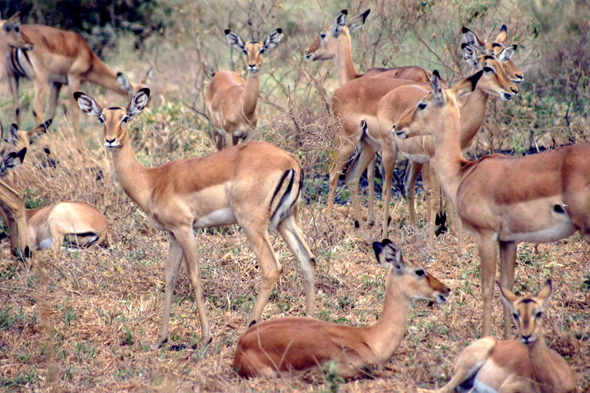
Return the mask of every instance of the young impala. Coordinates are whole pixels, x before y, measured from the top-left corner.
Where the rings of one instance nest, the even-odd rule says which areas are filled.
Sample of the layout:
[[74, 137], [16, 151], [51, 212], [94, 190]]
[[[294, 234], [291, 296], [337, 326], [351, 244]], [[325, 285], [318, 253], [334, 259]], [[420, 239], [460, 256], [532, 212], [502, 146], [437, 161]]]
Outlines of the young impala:
[[105, 146], [112, 155], [115, 172], [123, 190], [147, 215], [151, 223], [157, 228], [168, 232], [169, 244], [169, 260], [166, 272], [165, 298], [163, 323], [156, 345], [160, 346], [168, 339], [168, 326], [172, 296], [182, 258], [186, 260], [188, 275], [192, 283], [201, 324], [203, 342], [210, 342], [211, 334], [202, 294], [199, 264], [194, 229], [239, 223], [246, 235], [259, 261], [263, 277], [260, 293], [250, 316], [250, 323], [257, 321], [283, 268], [272, 249], [267, 226], [277, 229], [298, 261], [305, 281], [307, 315], [314, 316], [314, 291], [313, 286], [315, 258], [307, 246], [296, 222], [297, 209], [303, 182], [303, 173], [297, 157], [265, 142], [252, 142], [231, 147], [203, 157], [172, 161], [155, 168], [146, 168], [138, 160], [131, 145], [126, 123], [145, 108], [149, 98], [149, 89], [145, 88], [134, 95], [127, 108], [112, 107], [103, 109], [89, 95], [76, 91], [75, 96], [82, 111], [97, 118], [104, 124]]
[[[476, 161], [467, 161], [462, 157], [460, 138], [461, 121], [457, 99], [460, 95], [473, 90], [483, 70], [451, 89], [443, 89], [437, 72], [431, 79], [432, 93], [424, 98], [394, 125], [394, 131], [399, 138], [426, 135], [432, 135], [436, 154], [431, 159], [437, 170], [437, 175], [445, 193], [455, 207], [465, 227], [474, 234], [480, 254], [482, 270], [481, 275], [484, 313], [483, 322], [483, 336], [489, 336], [491, 332], [491, 306], [496, 263], [496, 245], [500, 244], [501, 282], [503, 288], [511, 289], [513, 285], [517, 243], [523, 241], [536, 243], [553, 242], [570, 236], [578, 230], [586, 241], [590, 243], [590, 173], [587, 169], [590, 164], [590, 144], [585, 143], [563, 147], [537, 154], [521, 157], [491, 155]], [[510, 311], [505, 307], [504, 325], [506, 338], [510, 338]], [[409, 92], [403, 87], [398, 92], [401, 98]]]
[[513, 392], [526, 393], [565, 393], [575, 391], [575, 382], [572, 370], [563, 358], [555, 351], [547, 347], [543, 334], [542, 317], [552, 292], [551, 280], [548, 280], [536, 297], [528, 296], [518, 297], [498, 283], [500, 294], [505, 306], [511, 310], [520, 340], [499, 341], [491, 337], [478, 340], [463, 350], [455, 367], [453, 376], [449, 383], [436, 392], [438, 393], [451, 393], [455, 391], [479, 393]]
[[[35, 50], [15, 48], [8, 54], [8, 64], [11, 68], [13, 78], [9, 78], [16, 106], [17, 123], [19, 114], [18, 91], [20, 78], [32, 79], [35, 87], [34, 114], [38, 123], [42, 123], [44, 118], [53, 118], [54, 116], [60, 91], [63, 85], [68, 85], [71, 106], [78, 145], [82, 146], [79, 123], [79, 113], [76, 108], [76, 104], [72, 94], [79, 89], [81, 83], [87, 81], [97, 84], [122, 95], [128, 97], [141, 88], [145, 87], [145, 83], [133, 84], [123, 74], [114, 72], [92, 51], [84, 39], [77, 33], [58, 29], [43, 25], [22, 25], [18, 14], [10, 19], [11, 24], [5, 24], [2, 33], [7, 40], [16, 40], [20, 37], [33, 45]], [[47, 116], [42, 115], [45, 97], [50, 88], [50, 103]], [[146, 84], [149, 72], [145, 80]]]
[[231, 46], [243, 52], [247, 57], [247, 79], [245, 83], [238, 73], [230, 71], [223, 71], [216, 73], [207, 87], [205, 97], [205, 105], [208, 116], [211, 123], [212, 131], [218, 150], [223, 149], [224, 140], [226, 147], [236, 145], [240, 139], [246, 139], [251, 132], [256, 127], [258, 120], [258, 110], [257, 105], [260, 81], [260, 71], [263, 60], [262, 54], [266, 53], [277, 46], [283, 30], [279, 28], [270, 33], [263, 43], [259, 41], [252, 41], [245, 43], [238, 34], [226, 29], [225, 34]]
[[239, 340], [232, 368], [242, 377], [259, 376], [271, 376], [299, 371], [315, 367], [320, 367], [329, 362], [335, 362], [339, 376], [346, 378], [368, 375], [374, 367], [384, 365], [392, 356], [403, 338], [410, 305], [413, 299], [422, 299], [442, 303], [450, 290], [437, 279], [425, 271], [423, 267], [402, 258], [401, 250], [389, 240], [385, 239], [381, 242], [374, 242], [373, 247], [378, 262], [387, 269], [386, 278], [385, 300], [381, 317], [372, 327], [351, 327], [311, 318], [295, 317], [281, 318], [262, 322], [251, 326]]

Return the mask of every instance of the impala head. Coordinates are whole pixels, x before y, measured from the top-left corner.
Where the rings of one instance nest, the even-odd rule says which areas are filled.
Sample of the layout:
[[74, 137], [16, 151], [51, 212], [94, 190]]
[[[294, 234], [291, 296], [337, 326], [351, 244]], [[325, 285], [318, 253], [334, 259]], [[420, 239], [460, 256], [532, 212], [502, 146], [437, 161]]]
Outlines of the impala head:
[[47, 132], [52, 123], [52, 119], [49, 120], [41, 124], [40, 124], [28, 131], [18, 130], [18, 126], [16, 124], [12, 124], [9, 128], [8, 132], [5, 134], [3, 126], [0, 123], [0, 135], [4, 143], [6, 148], [14, 148], [11, 150], [17, 150], [28, 147], [40, 136]]
[[[462, 96], [473, 92], [485, 71], [482, 70], [462, 81], [450, 89], [442, 89], [440, 74], [435, 70], [430, 78], [431, 92], [418, 101], [417, 105], [407, 111], [397, 123], [393, 127], [393, 131], [399, 139], [403, 139], [416, 136], [431, 135], [435, 137], [437, 134], [445, 132], [447, 121], [455, 121], [458, 132], [460, 125], [460, 113], [457, 101]], [[403, 94], [404, 90], [412, 88], [412, 86], [403, 86], [395, 90]]]
[[117, 80], [121, 88], [131, 97], [142, 89], [147, 88], [151, 79], [152, 75], [152, 66], [147, 71], [143, 78], [141, 79], [139, 83], [134, 83], [129, 80], [122, 72], [117, 72]]
[[[502, 101], [509, 101], [517, 95], [519, 90], [505, 71], [505, 63], [502, 63], [497, 57], [490, 55], [479, 55], [473, 46], [466, 44], [462, 44], [461, 47], [464, 59], [472, 66], [476, 69], [480, 69], [484, 71], [484, 75], [478, 86], [486, 93], [500, 97]], [[510, 47], [504, 49], [500, 55], [503, 56], [503, 52], [510, 51]]]
[[26, 50], [30, 51], [34, 49], [34, 44], [27, 36], [23, 34], [20, 27], [21, 23], [20, 14], [18, 11], [17, 13], [7, 20], [1, 23], [2, 32], [5, 38], [6, 44], [12, 47]]
[[92, 97], [83, 92], [74, 92], [74, 98], [76, 99], [81, 110], [88, 115], [97, 117], [104, 127], [105, 140], [104, 144], [107, 149], [118, 149], [128, 142], [128, 135], [126, 127], [126, 123], [134, 116], [139, 113], [147, 106], [149, 98], [150, 92], [149, 88], [143, 88], [136, 93], [131, 99], [127, 108], [117, 107], [110, 107], [103, 110]]
[[0, 178], [6, 175], [8, 171], [15, 168], [19, 166], [23, 163], [27, 151], [26, 147], [16, 152], [11, 152], [2, 156], [0, 164]]
[[439, 303], [443, 303], [450, 293], [450, 289], [437, 279], [431, 275], [421, 266], [413, 262], [404, 260], [400, 248], [388, 239], [385, 239], [381, 242], [374, 242], [373, 247], [377, 260], [381, 265], [388, 270], [387, 287], [394, 285], [403, 292], [408, 299], [421, 299]]
[[362, 28], [370, 12], [370, 8], [361, 14], [353, 18], [347, 23], [348, 10], [343, 10], [335, 17], [334, 24], [321, 30], [318, 38], [306, 50], [305, 58], [309, 61], [324, 60], [332, 59], [336, 56], [338, 49], [338, 40], [342, 37], [349, 37], [348, 33]]
[[283, 30], [279, 27], [268, 35], [263, 43], [259, 41], [252, 41], [245, 43], [237, 33], [233, 32], [228, 28], [224, 32], [231, 46], [244, 52], [247, 57], [247, 71], [251, 73], [257, 73], [261, 68], [263, 61], [263, 54], [275, 48], [278, 44]]
[[545, 306], [551, 296], [552, 290], [552, 285], [551, 280], [547, 280], [540, 292], [536, 297], [528, 296], [518, 297], [509, 290], [501, 287], [501, 285], [497, 283], [500, 290], [501, 297], [506, 306], [511, 309], [513, 315], [513, 319], [517, 328], [519, 337], [524, 344], [531, 344], [536, 340], [541, 337], [543, 332], [542, 323], [542, 316], [544, 312]]
[[486, 42], [469, 29], [465, 27], [462, 28], [466, 44], [475, 48], [485, 54], [492, 55], [494, 56], [503, 63], [505, 71], [512, 82], [517, 83], [522, 83], [524, 79], [524, 75], [516, 66], [512, 61], [511, 58], [517, 48], [517, 45], [511, 45], [506, 48], [503, 44], [507, 35], [507, 29], [506, 25], [502, 25], [500, 33], [493, 42]]

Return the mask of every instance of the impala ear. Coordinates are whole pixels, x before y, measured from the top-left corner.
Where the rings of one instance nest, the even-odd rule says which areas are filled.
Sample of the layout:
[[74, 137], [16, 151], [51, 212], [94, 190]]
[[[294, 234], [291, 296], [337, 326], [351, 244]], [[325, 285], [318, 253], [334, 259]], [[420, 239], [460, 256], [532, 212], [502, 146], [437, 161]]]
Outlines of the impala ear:
[[544, 308], [546, 304], [549, 300], [551, 296], [552, 292], [552, 283], [551, 279], [548, 279], [541, 290], [537, 296], [537, 298], [541, 300], [543, 302], [542, 306]]
[[239, 49], [247, 53], [245, 49], [245, 45], [244, 42], [238, 34], [233, 32], [229, 29], [226, 29], [224, 32], [227, 38], [230, 45], [231, 46], [235, 48]]
[[5, 175], [8, 170], [13, 169], [19, 166], [23, 163], [27, 150], [27, 148], [24, 148], [17, 152], [12, 152], [3, 157], [2, 161], [0, 164], [0, 174], [1, 176]]
[[517, 45], [510, 45], [512, 46], [505, 47], [502, 51], [497, 57], [497, 59], [501, 62], [505, 62], [509, 61], [516, 50], [517, 49]]
[[52, 123], [52, 119], [50, 119], [45, 122], [35, 127], [28, 132], [29, 138], [29, 143], [33, 143], [35, 139], [36, 139], [42, 134], [47, 132]]
[[364, 25], [369, 14], [371, 10], [369, 9], [362, 13], [362, 14], [358, 15], [348, 22], [347, 26], [348, 26], [350, 32], [354, 31], [364, 26]]
[[335, 17], [333, 29], [332, 30], [333, 36], [337, 38], [340, 34], [343, 28], [346, 24], [346, 20], [348, 12], [347, 9], [343, 10]]
[[6, 142], [10, 144], [15, 145], [17, 144], [19, 138], [18, 131], [18, 126], [14, 123], [10, 125], [9, 130], [9, 134], [7, 139]]
[[90, 116], [95, 116], [93, 117], [101, 118], [102, 114], [102, 110], [100, 107], [92, 97], [83, 92], [78, 91], [74, 93], [74, 97], [78, 104], [81, 110], [85, 113]]
[[129, 95], [133, 94], [133, 92], [131, 84], [129, 80], [122, 72], [118, 72], [117, 75], [117, 81], [122, 89], [126, 91]]
[[278, 44], [280, 40], [282, 32], [282, 28], [277, 28], [277, 29], [270, 33], [269, 34], [266, 38], [264, 42], [263, 49], [259, 53], [263, 53], [276, 47]]
[[385, 268], [389, 270], [393, 268], [398, 275], [403, 271], [403, 261], [402, 254], [400, 248], [388, 239], [384, 239], [381, 243], [377, 242], [373, 242], [373, 248], [378, 262]]
[[483, 40], [482, 40], [474, 33], [469, 29], [465, 27], [462, 28], [462, 33], [464, 34], [464, 38], [467, 44], [472, 46], [481, 51], [484, 48], [485, 44]]
[[463, 43], [461, 46], [463, 59], [474, 68], [478, 68], [479, 62], [479, 60], [476, 49], [472, 46], [468, 44]]
[[15, 26], [21, 24], [20, 12], [17, 12], [9, 18], [6, 22], [7, 25]]
[[131, 118], [142, 111], [147, 105], [149, 100], [150, 92], [150, 88], [142, 88], [132, 97], [129, 104], [127, 108], [127, 117]]
[[498, 285], [500, 295], [502, 300], [506, 306], [512, 310], [514, 310], [514, 303], [518, 298], [514, 293], [507, 289], [503, 288], [502, 287], [499, 282], [496, 281], [497, 287]]
[[147, 71], [143, 78], [141, 79], [140, 83], [146, 86], [148, 86], [152, 77], [153, 73], [153, 67], [150, 67]]
[[444, 95], [442, 91], [442, 87], [441, 78], [439, 73], [438, 70], [434, 70], [430, 79], [430, 82], [434, 99], [435, 104], [440, 106], [440, 105], [444, 104]]
[[0, 122], [0, 141], [5, 141], [4, 136], [4, 129], [2, 124]]
[[504, 23], [504, 25], [502, 25], [500, 33], [497, 37], [495, 41], [496, 42], [502, 44], [505, 40], [507, 36], [507, 27]]
[[483, 70], [478, 71], [478, 72], [462, 81], [452, 88], [456, 98], [458, 99], [467, 94], [472, 93], [475, 89], [479, 80], [483, 74]]

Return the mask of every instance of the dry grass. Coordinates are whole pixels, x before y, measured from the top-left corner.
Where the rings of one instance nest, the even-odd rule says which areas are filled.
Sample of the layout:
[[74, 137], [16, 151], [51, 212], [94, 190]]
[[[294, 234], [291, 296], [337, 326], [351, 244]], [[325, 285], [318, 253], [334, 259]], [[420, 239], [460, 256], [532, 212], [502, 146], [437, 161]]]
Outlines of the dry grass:
[[[460, 351], [479, 337], [481, 318], [479, 260], [473, 239], [467, 238], [465, 256], [457, 255], [455, 238], [447, 234], [429, 245], [425, 229], [401, 225], [408, 220], [407, 205], [399, 198], [392, 203], [393, 216], [390, 238], [402, 247], [405, 257], [423, 262], [428, 270], [453, 289], [453, 294], [445, 305], [430, 305], [417, 300], [412, 307], [406, 336], [381, 378], [353, 381], [342, 385], [319, 372], [291, 378], [239, 380], [230, 369], [237, 340], [243, 332], [261, 280], [255, 257], [238, 226], [197, 233], [204, 289], [213, 335], [212, 345], [202, 348], [193, 294], [183, 266], [173, 303], [168, 349], [151, 350], [161, 324], [167, 245], [165, 234], [154, 229], [118, 185], [109, 157], [101, 146], [99, 124], [92, 118], [81, 119], [87, 150], [83, 155], [74, 150], [71, 125], [60, 109], [53, 132], [37, 143], [17, 175], [30, 205], [73, 200], [94, 204], [107, 215], [115, 234], [113, 247], [52, 254], [38, 252], [34, 257], [40, 268], [30, 273], [10, 259], [7, 239], [0, 246], [0, 389], [12, 391], [336, 391], [349, 392], [408, 391], [439, 386], [447, 381]], [[170, 160], [213, 152], [206, 121], [193, 110], [202, 111], [202, 93], [211, 71], [230, 68], [241, 71], [244, 61], [223, 44], [220, 29], [229, 25], [249, 38], [259, 38], [280, 25], [289, 32], [263, 65], [261, 89], [261, 121], [253, 139], [265, 139], [300, 155], [307, 173], [306, 196], [311, 203], [302, 205], [299, 222], [318, 261], [316, 277], [316, 312], [321, 319], [358, 326], [374, 323], [382, 309], [384, 273], [375, 261], [370, 242], [382, 239], [379, 224], [362, 233], [354, 228], [350, 206], [338, 207], [334, 218], [324, 216], [323, 175], [330, 164], [333, 129], [326, 105], [337, 84], [331, 64], [305, 64], [300, 54], [342, 6], [318, 2], [306, 8], [296, 4], [239, 2], [230, 18], [220, 2], [184, 2], [180, 0], [167, 2], [177, 10], [176, 30], [148, 44], [146, 59], [130, 49], [133, 41], [125, 38], [107, 61], [116, 69], [123, 69], [136, 81], [149, 64], [155, 66], [154, 108], [133, 120], [129, 130], [140, 161], [150, 167]], [[532, 38], [532, 16], [505, 0], [481, 18], [469, 16], [486, 2], [474, 0], [469, 6], [402, 1], [395, 5], [354, 3], [350, 14], [372, 7], [372, 22], [365, 33], [355, 38], [355, 60], [364, 67], [416, 64], [444, 69], [443, 77], [452, 81], [469, 72], [457, 64], [457, 52], [448, 50], [460, 41], [459, 20], [469, 22], [475, 30], [489, 32], [499, 19], [509, 24], [510, 38], [519, 35], [525, 46], [514, 58], [528, 76], [540, 72], [535, 55], [547, 37]], [[552, 277], [555, 291], [544, 322], [548, 344], [566, 358], [574, 370], [580, 392], [590, 390], [590, 273], [588, 269], [588, 247], [578, 234], [567, 240], [540, 246], [539, 255], [526, 243], [519, 247], [516, 292], [537, 292], [546, 278]], [[516, 102], [498, 106], [488, 118], [472, 153], [508, 148], [516, 152], [529, 147], [529, 133], [539, 145], [586, 140], [587, 112], [572, 114], [567, 101], [549, 97], [547, 90], [526, 93], [526, 86]], [[281, 239], [272, 234], [273, 245], [285, 268], [264, 312], [263, 319], [304, 313], [302, 280], [294, 259]], [[93, 86], [83, 87], [105, 105], [123, 105], [122, 99]], [[21, 100], [26, 111], [24, 127], [32, 126], [29, 109], [33, 94], [30, 83], [24, 83]], [[41, 168], [44, 145], [50, 146], [57, 168]], [[502, 333], [500, 300], [494, 303], [494, 334]], [[588, 103], [587, 84], [576, 87], [576, 105]], [[12, 119], [10, 99], [0, 99], [2, 119]], [[383, 215], [378, 204], [377, 223]], [[422, 43], [412, 30], [422, 33]], [[424, 215], [423, 203], [416, 210]]]

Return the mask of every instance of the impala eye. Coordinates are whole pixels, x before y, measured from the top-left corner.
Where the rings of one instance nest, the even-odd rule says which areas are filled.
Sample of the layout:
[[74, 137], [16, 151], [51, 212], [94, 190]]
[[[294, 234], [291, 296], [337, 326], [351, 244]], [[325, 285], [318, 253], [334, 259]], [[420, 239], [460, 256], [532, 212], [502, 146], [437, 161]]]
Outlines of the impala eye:
[[19, 26], [16, 26], [14, 29], [16, 33], [19, 33], [20, 29]]
[[490, 72], [495, 73], [495, 70], [493, 68], [489, 67], [485, 66], [487, 67], [483, 67], [484, 72], [488, 73]]
[[425, 270], [423, 269], [417, 269], [415, 272], [418, 277], [423, 277], [425, 274]]
[[543, 312], [541, 311], [539, 311], [535, 313], [535, 318], [537, 318], [537, 319], [542, 317]]
[[261, 48], [259, 51], [259, 54], [263, 54], [266, 50], [265, 48]]
[[326, 35], [325, 33], [321, 33], [320, 36], [321, 39], [323, 39], [327, 36]]
[[105, 121], [103, 117], [101, 116], [97, 118], [99, 119], [98, 120], [103, 124], [105, 123]]
[[427, 106], [427, 104], [423, 103], [419, 103], [418, 106], [417, 106], [419, 110], [422, 110], [426, 108]]
[[513, 316], [515, 320], [519, 320], [519, 315], [517, 313], [513, 313]]

